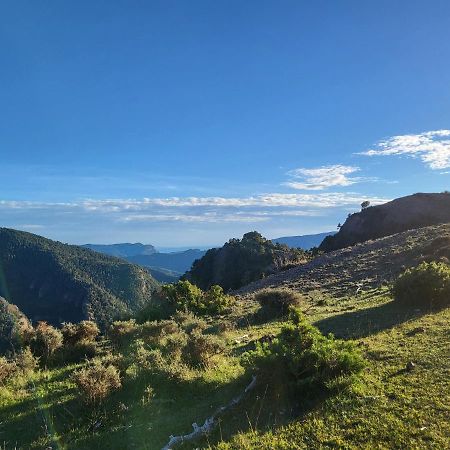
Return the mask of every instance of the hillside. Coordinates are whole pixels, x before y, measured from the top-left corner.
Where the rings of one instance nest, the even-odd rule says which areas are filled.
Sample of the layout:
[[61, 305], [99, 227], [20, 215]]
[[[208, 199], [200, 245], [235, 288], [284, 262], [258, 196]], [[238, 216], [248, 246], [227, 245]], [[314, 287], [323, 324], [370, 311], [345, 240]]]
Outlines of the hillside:
[[327, 236], [333, 235], [337, 232], [327, 232], [309, 235], [289, 236], [282, 237], [270, 240], [274, 243], [277, 243], [286, 245], [292, 248], [299, 248], [304, 250], [308, 250], [314, 247], [318, 247]]
[[276, 271], [290, 264], [304, 262], [307, 258], [303, 251], [290, 248], [284, 245], [274, 243], [266, 239], [256, 232], [245, 233], [242, 239], [231, 239], [222, 247], [208, 250], [202, 258], [194, 262], [192, 268], [184, 275], [187, 279], [203, 289], [207, 289], [214, 284], [220, 285], [224, 290], [235, 289]]
[[[272, 450], [348, 448], [353, 449], [403, 449], [448, 448], [450, 431], [449, 363], [448, 359], [450, 308], [430, 312], [395, 304], [388, 288], [365, 285], [357, 293], [358, 265], [345, 260], [345, 253], [336, 252], [333, 257], [337, 265], [320, 263], [326, 277], [323, 291], [309, 290], [318, 287], [306, 284], [301, 309], [309, 321], [325, 333], [332, 332], [343, 339], [353, 339], [365, 358], [366, 368], [357, 376], [322, 392], [298, 392], [276, 368], [272, 377], [265, 378], [253, 368], [246, 370], [246, 352], [278, 335], [286, 323], [282, 320], [251, 321], [258, 306], [252, 297], [239, 298], [230, 316], [208, 317], [206, 321], [185, 315], [163, 323], [148, 322], [137, 327], [130, 322], [128, 332], [119, 344], [100, 346], [114, 352], [98, 356], [106, 361], [117, 360], [124, 364], [122, 386], [99, 407], [87, 404], [74, 383], [73, 374], [86, 367], [86, 362], [40, 369], [31, 375], [33, 390], [27, 378], [13, 380], [0, 389], [0, 405], [2, 416], [0, 431], [5, 447], [36, 448], [60, 447], [70, 449], [127, 448], [162, 450], [171, 436], [189, 433], [214, 413], [240, 396], [256, 372], [258, 377], [255, 388], [247, 393], [240, 403], [220, 417], [220, 423], [211, 434], [175, 447], [181, 449], [252, 450], [256, 448]], [[366, 270], [373, 269], [381, 275], [380, 254], [393, 259], [399, 253], [401, 261], [408, 254], [418, 260], [421, 254], [440, 259], [450, 252], [450, 225], [442, 225], [405, 233], [359, 246], [354, 256], [361, 259]], [[222, 341], [223, 349], [212, 356], [208, 364], [192, 367], [179, 363], [185, 328], [201, 330], [208, 327], [204, 335]], [[301, 291], [307, 278], [303, 277], [295, 286]], [[339, 270], [343, 271], [345, 285], [340, 285]], [[332, 298], [329, 294], [340, 294], [341, 298]]]
[[34, 321], [43, 320], [56, 324], [66, 321], [76, 322], [88, 318], [103, 324], [110, 322], [114, 318], [135, 311], [147, 301], [157, 286], [157, 282], [143, 269], [119, 259], [107, 256], [79, 247], [60, 243], [29, 233], [4, 228], [0, 228], [0, 264], [2, 271], [0, 294], [20, 309], [28, 317]]
[[367, 289], [380, 286], [389, 282], [404, 269], [415, 265], [425, 259], [436, 259], [445, 258], [450, 259], [450, 223], [407, 231], [391, 236], [359, 244], [322, 255], [317, 257], [308, 263], [274, 274], [243, 287], [237, 292], [245, 294], [267, 287], [287, 287], [304, 292], [317, 290], [330, 292], [337, 297], [361, 289]]
[[156, 253], [156, 249], [152, 245], [148, 245], [140, 243], [119, 243], [115, 244], [87, 244], [83, 245], [83, 247], [102, 253], [107, 254], [113, 256], [125, 258], [127, 257], [139, 255], [150, 255]]
[[384, 204], [366, 208], [359, 212], [350, 215], [337, 233], [333, 236], [326, 237], [320, 246], [321, 250], [328, 252], [353, 245], [357, 243], [390, 235], [404, 231], [427, 226], [450, 222], [450, 193], [418, 193], [413, 195], [399, 198]]

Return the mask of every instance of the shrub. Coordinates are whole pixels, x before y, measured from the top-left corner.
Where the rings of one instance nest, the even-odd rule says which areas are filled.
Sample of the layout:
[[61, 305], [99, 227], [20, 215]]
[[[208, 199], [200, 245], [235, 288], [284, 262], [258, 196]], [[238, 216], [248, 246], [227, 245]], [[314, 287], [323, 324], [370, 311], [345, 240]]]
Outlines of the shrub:
[[208, 291], [204, 292], [196, 286], [185, 280], [172, 284], [162, 286], [162, 294], [178, 311], [191, 312], [199, 315], [210, 314], [220, 314], [225, 312], [232, 304], [234, 300], [232, 296], [226, 295], [221, 287], [216, 285], [212, 286]]
[[202, 334], [198, 330], [194, 330], [189, 336], [185, 347], [183, 350], [183, 360], [188, 364], [195, 367], [204, 366], [206, 367], [210, 365], [212, 355], [214, 355], [222, 352], [224, 348], [223, 343], [215, 336]]
[[9, 303], [0, 296], [0, 353], [3, 353], [7, 351], [15, 351], [29, 344], [34, 332], [33, 328], [30, 322], [16, 306]]
[[24, 375], [28, 375], [34, 371], [38, 366], [38, 358], [34, 357], [29, 348], [28, 347], [24, 349], [12, 359], [8, 359], [4, 357], [0, 357], [0, 385], [2, 385], [11, 378], [15, 377], [19, 374]]
[[354, 343], [350, 341], [337, 340], [331, 335], [325, 336], [315, 327], [307, 322], [299, 310], [291, 308], [290, 322], [282, 328], [279, 337], [271, 342], [257, 343], [255, 350], [247, 353], [244, 357], [245, 364], [253, 369], [255, 366], [268, 376], [273, 376], [274, 372], [281, 370], [299, 386], [320, 387], [326, 387], [329, 381], [358, 372], [364, 367], [364, 361], [359, 351]]
[[81, 342], [91, 342], [95, 341], [100, 331], [96, 323], [92, 321], [86, 321], [82, 321], [77, 324], [68, 323], [64, 323], [61, 329], [64, 339], [64, 344], [73, 346]]
[[395, 300], [401, 304], [434, 308], [444, 307], [450, 304], [450, 266], [444, 263], [431, 262], [431, 263], [424, 262], [414, 268], [408, 269], [401, 275], [397, 279], [393, 287], [393, 293]]
[[138, 330], [138, 327], [134, 319], [126, 321], [116, 321], [112, 323], [108, 331], [109, 337], [113, 343], [117, 346], [121, 346], [136, 334]]
[[60, 353], [61, 359], [64, 363], [74, 362], [78, 362], [82, 361], [86, 359], [91, 359], [97, 355], [98, 351], [98, 347], [96, 341], [81, 341], [71, 345], [66, 346], [63, 348], [63, 352]]
[[32, 353], [29, 347], [26, 347], [16, 356], [15, 361], [17, 367], [23, 374], [27, 374], [32, 372], [36, 370], [39, 365], [39, 358], [35, 357]]
[[16, 364], [13, 362], [2, 356], [0, 356], [0, 385], [2, 385], [16, 372], [17, 368]]
[[46, 323], [46, 322], [41, 321], [36, 325], [34, 336], [32, 341], [32, 345], [33, 353], [43, 358], [44, 362], [48, 362], [49, 358], [53, 355], [56, 350], [63, 346], [63, 336], [61, 331]]
[[209, 290], [205, 292], [201, 300], [199, 307], [200, 313], [213, 314], [221, 314], [227, 311], [234, 302], [234, 298], [231, 296], [225, 294], [222, 287], [217, 285], [212, 285]]
[[196, 329], [202, 331], [207, 328], [207, 322], [203, 319], [197, 316], [190, 312], [177, 311], [173, 318], [180, 326], [185, 332], [190, 333]]
[[120, 388], [121, 386], [121, 381], [119, 372], [117, 368], [111, 364], [107, 365], [98, 360], [94, 360], [91, 364], [73, 373], [73, 380], [78, 387], [86, 403], [93, 404], [98, 404], [105, 400], [109, 396], [111, 392]]
[[183, 350], [187, 344], [188, 340], [188, 335], [184, 331], [180, 330], [179, 332], [168, 335], [165, 340], [165, 343], [162, 350], [164, 355], [169, 357], [173, 361], [180, 361]]
[[303, 299], [301, 295], [293, 291], [286, 289], [265, 289], [255, 294], [255, 299], [261, 306], [261, 312], [263, 316], [267, 318], [278, 317], [282, 317], [287, 315], [291, 306], [299, 306]]

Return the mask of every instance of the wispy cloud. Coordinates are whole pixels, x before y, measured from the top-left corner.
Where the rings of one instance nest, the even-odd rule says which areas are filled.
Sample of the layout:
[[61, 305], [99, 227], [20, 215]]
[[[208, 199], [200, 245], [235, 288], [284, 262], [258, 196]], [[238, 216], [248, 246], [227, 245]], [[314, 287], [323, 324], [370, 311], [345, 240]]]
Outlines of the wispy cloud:
[[418, 158], [430, 168], [436, 170], [450, 168], [450, 130], [442, 129], [443, 130], [430, 131], [417, 134], [404, 135], [394, 136], [388, 139], [378, 142], [375, 147], [359, 154], [369, 156], [375, 156], [379, 155], [383, 156], [404, 155], [409, 157]]
[[374, 181], [374, 178], [357, 177], [349, 176], [354, 173], [360, 171], [360, 167], [352, 166], [342, 165], [333, 165], [323, 166], [316, 168], [300, 168], [293, 170], [287, 173], [293, 180], [283, 183], [283, 185], [288, 186], [294, 189], [303, 190], [323, 190], [337, 186], [344, 187], [365, 181]]
[[34, 217], [45, 217], [47, 221], [52, 217], [56, 217], [60, 220], [76, 217], [89, 217], [100, 216], [116, 222], [203, 222], [207, 223], [218, 222], [245, 222], [249, 223], [265, 221], [277, 217], [310, 217], [322, 215], [327, 208], [333, 208], [357, 206], [364, 200], [370, 200], [372, 204], [382, 203], [389, 200], [384, 198], [366, 196], [355, 193], [330, 193], [300, 194], [270, 193], [246, 197], [184, 197], [129, 199], [88, 199], [67, 203], [20, 201], [0, 201], [0, 213], [13, 215], [17, 218], [30, 214]]

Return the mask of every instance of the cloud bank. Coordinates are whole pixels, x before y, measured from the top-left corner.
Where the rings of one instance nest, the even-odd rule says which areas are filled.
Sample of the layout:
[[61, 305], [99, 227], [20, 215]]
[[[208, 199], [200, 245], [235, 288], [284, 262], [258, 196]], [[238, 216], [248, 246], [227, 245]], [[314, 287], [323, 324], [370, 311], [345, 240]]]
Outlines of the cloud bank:
[[327, 208], [358, 207], [363, 200], [370, 200], [372, 204], [385, 203], [388, 199], [376, 197], [371, 197], [354, 193], [331, 193], [300, 194], [294, 193], [270, 193], [245, 197], [184, 197], [129, 199], [85, 199], [73, 202], [63, 202], [0, 201], [0, 212], [3, 216], [28, 217], [66, 220], [75, 217], [98, 217], [117, 222], [203, 222], [207, 223], [234, 222], [256, 223], [270, 220], [277, 217], [310, 217], [323, 215]]

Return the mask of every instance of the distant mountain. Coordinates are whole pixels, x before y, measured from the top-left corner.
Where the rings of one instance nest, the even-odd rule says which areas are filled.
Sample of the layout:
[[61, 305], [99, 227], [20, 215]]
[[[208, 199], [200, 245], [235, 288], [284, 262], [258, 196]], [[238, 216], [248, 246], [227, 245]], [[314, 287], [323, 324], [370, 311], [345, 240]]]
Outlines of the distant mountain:
[[98, 252], [122, 258], [132, 263], [146, 268], [157, 281], [167, 283], [177, 281], [186, 271], [190, 269], [194, 261], [204, 256], [207, 250], [191, 249], [180, 251], [164, 253], [157, 251], [154, 246], [137, 243], [133, 244], [125, 243], [119, 243], [110, 245], [88, 244], [82, 246]]
[[107, 254], [113, 256], [125, 258], [127, 257], [139, 255], [150, 255], [156, 253], [155, 247], [151, 245], [147, 245], [140, 243], [120, 243], [116, 244], [86, 244], [82, 247], [85, 247], [103, 254]]
[[235, 289], [267, 275], [291, 264], [297, 264], [305, 261], [305, 255], [303, 251], [297, 249], [293, 249], [281, 244], [276, 244], [266, 239], [257, 232], [245, 233], [242, 239], [231, 239], [222, 247], [208, 250], [202, 258], [194, 262], [192, 269], [185, 274], [185, 278], [191, 281], [203, 289], [208, 289], [211, 285], [218, 284], [226, 290]]
[[326, 232], [317, 234], [294, 236], [289, 236], [272, 239], [272, 242], [277, 243], [284, 244], [292, 248], [299, 248], [304, 250], [308, 250], [314, 247], [318, 247], [325, 238], [336, 233], [334, 230], [330, 232]]
[[149, 255], [137, 255], [125, 258], [129, 261], [151, 269], [168, 270], [177, 273], [181, 275], [191, 268], [194, 261], [201, 258], [205, 255], [206, 251], [195, 249], [191, 249], [185, 251], [169, 253], [156, 253]]
[[384, 204], [366, 208], [360, 212], [349, 215], [346, 221], [335, 235], [326, 237], [320, 246], [320, 249], [327, 252], [354, 245], [354, 244], [391, 235], [408, 230], [450, 222], [450, 193], [419, 193], [399, 198]]
[[31, 320], [45, 320], [56, 325], [64, 321], [76, 322], [85, 319], [91, 319], [103, 326], [116, 318], [132, 313], [140, 308], [148, 301], [159, 285], [146, 270], [123, 260], [100, 254], [87, 249], [54, 241], [29, 233], [4, 228], [0, 228], [0, 264], [1, 272], [0, 295], [19, 308]]

